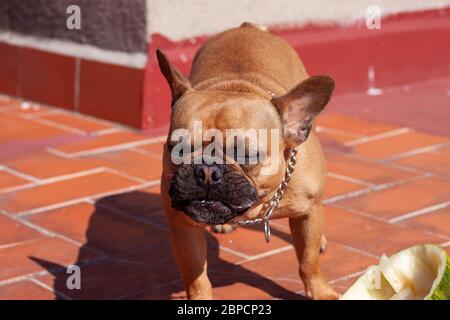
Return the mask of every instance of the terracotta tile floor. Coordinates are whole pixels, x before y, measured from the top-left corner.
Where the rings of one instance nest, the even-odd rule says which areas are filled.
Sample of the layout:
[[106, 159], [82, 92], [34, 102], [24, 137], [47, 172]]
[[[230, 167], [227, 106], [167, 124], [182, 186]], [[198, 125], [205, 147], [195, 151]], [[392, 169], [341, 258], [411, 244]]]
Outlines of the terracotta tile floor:
[[[159, 201], [159, 180], [163, 137], [154, 137], [127, 129], [115, 124], [51, 108], [0, 97], [0, 299], [91, 299], [184, 299], [185, 295], [170, 250], [167, 225]], [[329, 176], [326, 192], [326, 234], [329, 240], [329, 249], [321, 258], [322, 269], [338, 291], [343, 292], [368, 265], [376, 263], [383, 253], [389, 254], [416, 243], [427, 242], [440, 244], [450, 250], [450, 133], [423, 132], [397, 122], [375, 122], [363, 117], [355, 118], [332, 109], [318, 120], [318, 132], [326, 152]], [[273, 241], [265, 244], [261, 227], [239, 228], [231, 234], [221, 235], [208, 233], [210, 274], [216, 298], [237, 299], [302, 299], [303, 286], [297, 274], [297, 265], [286, 220], [273, 221]], [[74, 263], [81, 267], [82, 290], [68, 290], [66, 267]]]

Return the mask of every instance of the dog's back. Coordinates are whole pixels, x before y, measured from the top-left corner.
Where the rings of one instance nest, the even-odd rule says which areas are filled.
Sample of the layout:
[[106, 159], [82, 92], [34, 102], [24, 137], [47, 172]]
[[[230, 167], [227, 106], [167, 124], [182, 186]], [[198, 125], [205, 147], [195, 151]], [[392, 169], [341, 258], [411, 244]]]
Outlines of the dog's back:
[[284, 40], [252, 24], [245, 23], [240, 27], [223, 32], [211, 38], [200, 48], [195, 57], [190, 77], [191, 82], [193, 86], [201, 82], [212, 78], [219, 77], [229, 74], [233, 74], [237, 76], [245, 74], [259, 75], [271, 79], [276, 79], [277, 83], [287, 91], [306, 78], [307, 76], [305, 69], [295, 50]]

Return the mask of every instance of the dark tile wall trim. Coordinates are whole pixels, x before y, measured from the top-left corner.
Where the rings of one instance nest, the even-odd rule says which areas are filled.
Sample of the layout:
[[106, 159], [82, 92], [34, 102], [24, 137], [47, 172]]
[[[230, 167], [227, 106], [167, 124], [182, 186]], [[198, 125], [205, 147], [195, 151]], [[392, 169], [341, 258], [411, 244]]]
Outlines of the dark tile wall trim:
[[142, 110], [143, 88], [144, 69], [138, 69], [108, 64], [92, 61], [82, 59], [80, 64], [79, 105], [79, 112], [106, 119], [122, 123], [137, 128], [141, 128], [142, 122]]
[[11, 95], [17, 95], [18, 83], [18, 65], [20, 50], [18, 47], [9, 45], [4, 43], [0, 43], [0, 92], [2, 92]]
[[144, 80], [144, 69], [140, 69], [115, 65], [55, 54], [43, 51], [0, 43], [0, 93], [17, 96], [25, 99], [83, 113], [121, 123], [136, 128], [142, 128], [142, 119]]
[[57, 106], [70, 110], [74, 110], [74, 91], [75, 69], [75, 58], [46, 52], [27, 48], [20, 48], [19, 79], [20, 83], [18, 95], [26, 99]]

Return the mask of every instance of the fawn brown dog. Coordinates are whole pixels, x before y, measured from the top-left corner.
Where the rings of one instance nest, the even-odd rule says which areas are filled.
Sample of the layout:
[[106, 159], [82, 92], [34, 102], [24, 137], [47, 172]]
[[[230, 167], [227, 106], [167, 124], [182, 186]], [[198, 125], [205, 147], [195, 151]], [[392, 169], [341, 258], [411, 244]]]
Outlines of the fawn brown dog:
[[[261, 217], [269, 201], [283, 180], [292, 148], [296, 148], [298, 152], [295, 170], [279, 205], [271, 219], [288, 218], [294, 245], [299, 263], [299, 274], [305, 286], [306, 296], [315, 299], [335, 299], [339, 296], [328, 284], [319, 267], [319, 253], [326, 240], [323, 236], [323, 208], [321, 202], [326, 175], [326, 170], [323, 152], [315, 132], [314, 118], [322, 111], [330, 99], [334, 88], [334, 81], [328, 76], [309, 76], [294, 49], [286, 42], [254, 24], [245, 23], [240, 27], [225, 31], [206, 41], [196, 53], [189, 79], [181, 74], [161, 51], [156, 51], [160, 68], [170, 87], [172, 95], [172, 110], [169, 137], [164, 148], [161, 196], [170, 227], [172, 247], [189, 299], [212, 299], [212, 287], [207, 275], [207, 246], [204, 233], [206, 225], [219, 225]], [[208, 163], [203, 160], [199, 162], [175, 164], [171, 155], [181, 140], [171, 140], [172, 133], [177, 129], [184, 129], [195, 135], [194, 121], [201, 121], [201, 133], [213, 128], [225, 134], [227, 129], [268, 129], [271, 143], [264, 147], [264, 158], [258, 154], [256, 163], [240, 163], [233, 156], [223, 155], [227, 163]], [[202, 155], [203, 141], [199, 149], [192, 148], [182, 157], [194, 159]], [[249, 158], [250, 147], [246, 143], [245, 159]], [[266, 170], [270, 166], [275, 170]]]

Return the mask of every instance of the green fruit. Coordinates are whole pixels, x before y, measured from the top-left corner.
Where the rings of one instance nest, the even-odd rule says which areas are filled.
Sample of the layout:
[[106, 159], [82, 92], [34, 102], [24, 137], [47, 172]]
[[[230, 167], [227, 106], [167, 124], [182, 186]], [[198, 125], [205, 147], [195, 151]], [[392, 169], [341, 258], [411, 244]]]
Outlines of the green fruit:
[[399, 252], [389, 257], [383, 256], [380, 260], [379, 265], [369, 267], [365, 273], [342, 295], [341, 300], [410, 300], [414, 299], [423, 300], [450, 300], [450, 259], [444, 250], [438, 246], [429, 244], [417, 245]]

